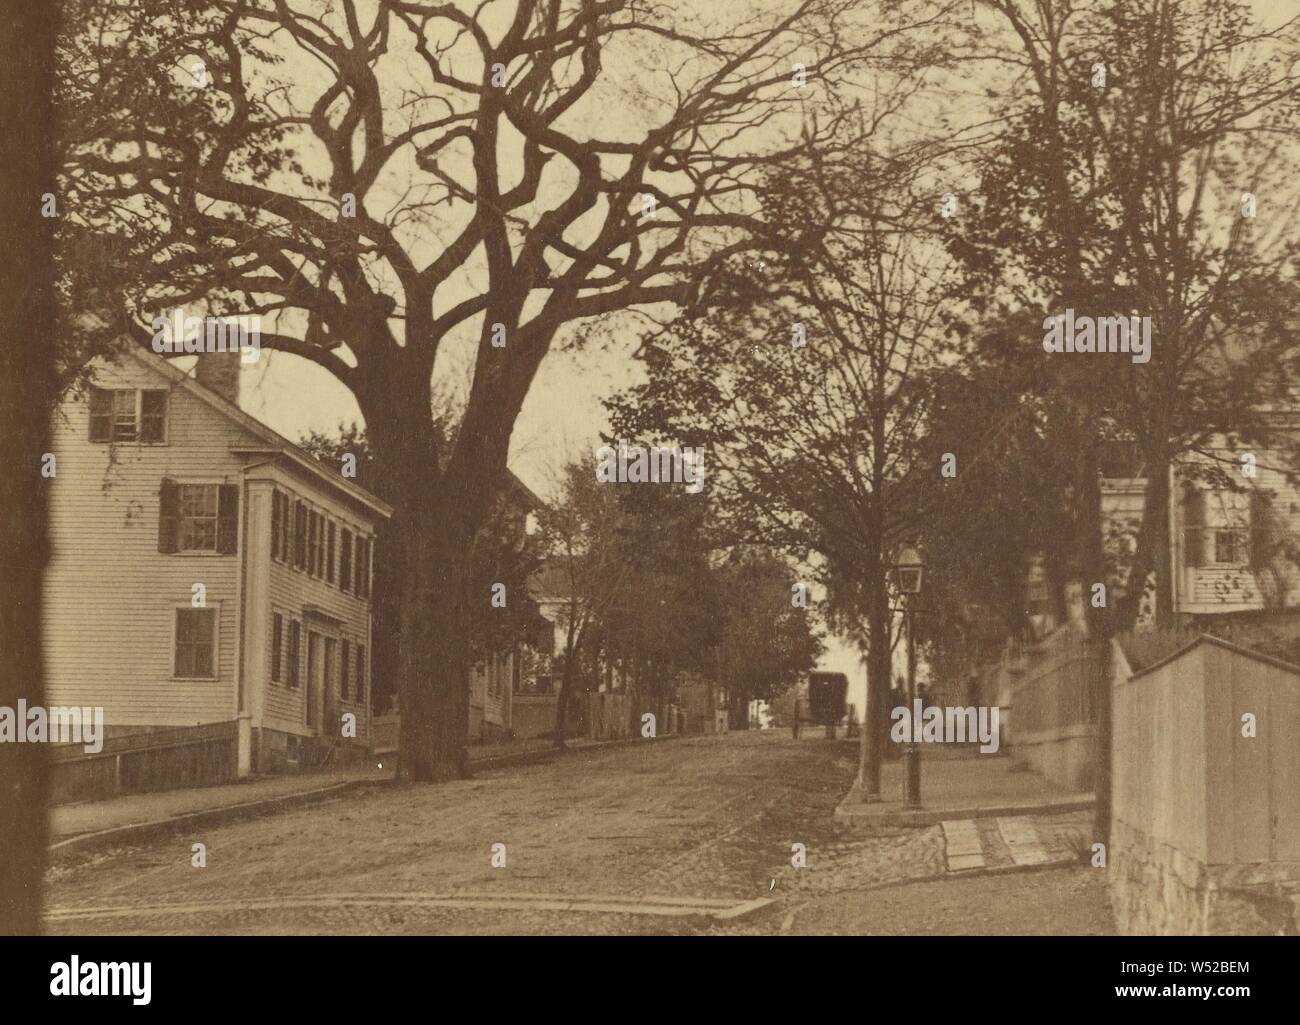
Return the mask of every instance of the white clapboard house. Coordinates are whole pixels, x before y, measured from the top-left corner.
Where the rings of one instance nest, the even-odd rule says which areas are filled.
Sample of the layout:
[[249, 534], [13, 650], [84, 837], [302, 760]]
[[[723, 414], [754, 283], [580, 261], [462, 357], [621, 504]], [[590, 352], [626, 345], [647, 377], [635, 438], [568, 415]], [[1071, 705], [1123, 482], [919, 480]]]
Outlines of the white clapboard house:
[[365, 750], [369, 728], [371, 574], [374, 531], [391, 510], [386, 504], [238, 408], [239, 353], [204, 353], [193, 376], [149, 352], [132, 347], [114, 361], [94, 364], [94, 389], [64, 401], [51, 428], [54, 474], [49, 481], [51, 557], [44, 590], [48, 705], [103, 707], [107, 741], [98, 755], [66, 749], [54, 755], [56, 800], [217, 780], [325, 761]]

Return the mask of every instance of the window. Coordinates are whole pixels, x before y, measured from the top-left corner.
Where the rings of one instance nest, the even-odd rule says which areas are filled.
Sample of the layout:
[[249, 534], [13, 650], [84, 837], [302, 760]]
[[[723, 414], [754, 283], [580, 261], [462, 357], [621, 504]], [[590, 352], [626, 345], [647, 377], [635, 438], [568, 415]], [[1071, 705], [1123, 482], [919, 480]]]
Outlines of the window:
[[301, 636], [301, 624], [296, 620], [290, 620], [287, 683], [290, 688], [297, 688], [299, 684], [300, 650]]
[[1246, 560], [1245, 530], [1219, 529], [1214, 532], [1214, 562], [1224, 564], [1243, 564]]
[[307, 554], [307, 510], [301, 501], [295, 501], [294, 506], [294, 567], [300, 570], [306, 568]]
[[335, 523], [331, 520], [327, 525], [327, 539], [325, 561], [325, 575], [327, 582], [333, 584], [335, 579], [335, 553], [336, 531]]
[[183, 608], [175, 610], [175, 632], [174, 677], [184, 679], [215, 679], [216, 609]]
[[357, 644], [356, 649], [356, 698], [358, 702], [364, 701], [366, 692], [366, 677], [367, 673], [366, 648], [363, 644]]
[[204, 485], [178, 485], [179, 510], [178, 537], [178, 550], [185, 551], [216, 549], [218, 498], [216, 486]]
[[281, 682], [282, 646], [282, 633], [283, 623], [282, 616], [278, 613], [273, 613], [271, 663], [271, 682]]
[[110, 389], [92, 388], [89, 397], [89, 441], [97, 443], [140, 441], [148, 443], [161, 443], [164, 439], [167, 390], [163, 389]]
[[349, 700], [350, 674], [350, 641], [344, 638], [341, 642], [340, 683], [340, 695], [343, 700]]
[[340, 536], [339, 573], [339, 587], [345, 592], [351, 589], [352, 575], [352, 534], [350, 530], [342, 528]]
[[220, 554], [234, 554], [237, 550], [237, 521], [239, 490], [237, 485], [213, 484], [187, 484], [164, 479], [160, 488], [159, 551], [166, 553], [187, 552], [214, 552]]

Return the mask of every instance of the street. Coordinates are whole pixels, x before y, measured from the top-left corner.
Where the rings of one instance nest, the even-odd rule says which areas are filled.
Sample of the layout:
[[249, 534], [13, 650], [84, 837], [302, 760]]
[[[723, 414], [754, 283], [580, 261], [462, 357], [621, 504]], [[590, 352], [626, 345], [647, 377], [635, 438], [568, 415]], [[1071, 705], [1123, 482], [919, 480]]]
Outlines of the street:
[[[941, 827], [883, 830], [870, 835], [837, 831], [831, 812], [853, 780], [857, 754], [853, 742], [790, 738], [787, 732], [766, 731], [626, 745], [562, 757], [545, 764], [485, 771], [472, 780], [440, 785], [375, 785], [309, 807], [166, 838], [140, 847], [109, 850], [49, 869], [46, 921], [50, 933], [427, 934], [596, 934], [691, 933], [793, 934], [1104, 933], [1113, 931], [1101, 873], [1075, 866], [1009, 874], [945, 874], [945, 837]], [[1039, 823], [1042, 837], [1065, 837], [1077, 817]], [[205, 867], [194, 867], [194, 844], [204, 844]], [[806, 863], [795, 868], [796, 843], [803, 845]], [[735, 918], [710, 914], [736, 908]]]

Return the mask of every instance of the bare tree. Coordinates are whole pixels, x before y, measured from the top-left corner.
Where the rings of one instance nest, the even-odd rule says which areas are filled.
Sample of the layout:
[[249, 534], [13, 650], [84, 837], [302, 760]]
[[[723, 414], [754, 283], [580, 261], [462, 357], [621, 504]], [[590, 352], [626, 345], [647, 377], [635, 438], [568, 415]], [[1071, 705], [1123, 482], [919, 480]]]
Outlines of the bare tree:
[[539, 513], [539, 532], [545, 549], [545, 578], [557, 580], [564, 589], [566, 603], [562, 623], [565, 633], [561, 682], [556, 709], [555, 746], [564, 748], [567, 716], [584, 647], [594, 626], [601, 623], [615, 603], [626, 598], [624, 587], [629, 577], [627, 564], [621, 557], [618, 534], [621, 511], [613, 489], [596, 481], [591, 464], [580, 459], [566, 465], [559, 496]]
[[[686, 300], [719, 263], [764, 235], [757, 200], [763, 172], [841, 136], [846, 115], [832, 101], [842, 80], [888, 49], [894, 58], [927, 19], [858, 0], [815, 0], [693, 13], [651, 0], [524, 0], [473, 7], [426, 0], [343, 0], [300, 10], [285, 0], [213, 0], [201, 9], [172, 0], [82, 1], [80, 31], [66, 61], [68, 93], [75, 101], [66, 158], [65, 192], [87, 224], [139, 240], [134, 306], [143, 313], [183, 302], [206, 302], [213, 311], [266, 314], [263, 345], [323, 366], [356, 395], [395, 514], [390, 531], [402, 563], [400, 684], [404, 776], [423, 779], [461, 774], [468, 717], [466, 623], [489, 599], [470, 592], [467, 553], [500, 481], [514, 424], [543, 357], [568, 324], [618, 311]], [[475, 371], [461, 427], [447, 452], [432, 427], [430, 383], [439, 355], [459, 342], [476, 347]], [[810, 87], [821, 100], [815, 115], [806, 108]]]

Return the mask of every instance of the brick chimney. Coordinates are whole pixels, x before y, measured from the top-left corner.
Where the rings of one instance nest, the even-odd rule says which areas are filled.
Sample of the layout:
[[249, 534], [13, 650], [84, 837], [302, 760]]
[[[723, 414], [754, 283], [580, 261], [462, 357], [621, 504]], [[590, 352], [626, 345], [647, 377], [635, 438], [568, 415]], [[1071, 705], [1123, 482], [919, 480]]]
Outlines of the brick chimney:
[[195, 371], [195, 377], [198, 382], [237, 406], [239, 402], [241, 359], [239, 350], [231, 352], [203, 352], [198, 355]]

